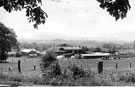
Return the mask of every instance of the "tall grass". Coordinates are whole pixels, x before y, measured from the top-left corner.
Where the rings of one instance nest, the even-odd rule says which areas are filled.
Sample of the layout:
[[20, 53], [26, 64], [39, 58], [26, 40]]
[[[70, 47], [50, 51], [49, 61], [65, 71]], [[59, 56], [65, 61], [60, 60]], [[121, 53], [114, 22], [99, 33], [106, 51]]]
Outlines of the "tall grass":
[[135, 83], [135, 74], [130, 72], [129, 73], [121, 74], [123, 75], [119, 76], [119, 81], [123, 81], [127, 83]]
[[[113, 86], [113, 85], [117, 86], [134, 85], [135, 83], [135, 74], [131, 72], [115, 71], [105, 71], [101, 74], [99, 74], [95, 72], [90, 70], [86, 71], [74, 65], [69, 66], [71, 67], [66, 68], [63, 70], [61, 70], [61, 74], [54, 77], [48, 76], [50, 75], [49, 73], [47, 77], [40, 77], [35, 75], [30, 77], [30, 76], [23, 75], [18, 73], [14, 73], [0, 74], [0, 84], [8, 84], [15, 87], [15, 86], [26, 85], [45, 85], [62, 86]], [[74, 75], [75, 71], [77, 74]]]
[[6, 74], [0, 74], [0, 84], [9, 84], [14, 86], [23, 85], [45, 85], [62, 86], [109, 86], [118, 85], [122, 86], [127, 85], [134, 85], [135, 83], [135, 74], [131, 72], [121, 71], [112, 70], [108, 71], [109, 70], [104, 70], [104, 72], [100, 74], [97, 73], [97, 72], [89, 70], [84, 70], [84, 69], [79, 67], [74, 64], [69, 63], [67, 66], [62, 69], [59, 64], [59, 60], [58, 62], [55, 55], [53, 52], [48, 52], [42, 57], [41, 61], [41, 65], [42, 77], [38, 76], [39, 75], [28, 76], [18, 73], [10, 72]]
[[11, 73], [1, 74], [0, 75], [0, 84], [8, 84], [12, 86], [16, 86], [27, 85], [39, 84], [43, 84], [42, 79], [41, 77], [37, 76], [36, 75], [31, 77], [24, 75], [23, 75], [19, 73], [9, 72]]
[[52, 52], [47, 52], [42, 58], [41, 68], [43, 75], [43, 82], [48, 85], [61, 86], [92, 86], [103, 86], [120, 85], [125, 85], [125, 82], [133, 82], [135, 79], [135, 78], [134, 74], [130, 74], [130, 76], [125, 75], [121, 74], [124, 72], [116, 71], [117, 72], [111, 71], [105, 71], [101, 74], [99, 74], [90, 70], [85, 70], [84, 72], [83, 68], [81, 68], [75, 65], [76, 64], [71, 64], [69, 63], [66, 68], [65, 66], [62, 70], [61, 68], [58, 61], [57, 60], [55, 54]]

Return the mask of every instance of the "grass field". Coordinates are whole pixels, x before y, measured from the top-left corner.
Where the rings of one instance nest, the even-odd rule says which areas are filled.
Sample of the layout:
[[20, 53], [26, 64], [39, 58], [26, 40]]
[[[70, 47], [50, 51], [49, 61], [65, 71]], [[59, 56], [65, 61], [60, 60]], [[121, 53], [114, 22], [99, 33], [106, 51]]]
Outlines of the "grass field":
[[[34, 58], [20, 57], [10, 57], [8, 58], [6, 63], [0, 63], [0, 73], [2, 73], [9, 72], [9, 67], [11, 71], [10, 72], [18, 72], [18, 60], [22, 61], [21, 62], [21, 70], [22, 74], [26, 74], [30, 75], [31, 73], [34, 74], [41, 75], [39, 64], [40, 64], [40, 58]], [[34, 66], [36, 66], [36, 71], [34, 71]]]
[[[9, 72], [9, 68], [12, 70], [10, 71], [17, 72], [18, 72], [18, 60], [22, 61], [21, 62], [21, 68], [22, 74], [27, 74], [31, 73], [29, 74], [33, 73], [39, 75], [41, 75], [40, 67], [39, 63], [40, 65], [40, 57], [36, 58], [19, 57], [9, 57], [7, 61], [7, 63], [0, 63], [0, 73]], [[102, 60], [103, 62], [103, 68], [106, 69], [113, 70], [111, 69], [116, 69], [116, 63], [118, 63], [118, 69], [121, 70], [121, 69], [124, 70], [134, 70], [135, 68], [135, 58], [130, 59], [116, 60]], [[71, 64], [76, 64], [78, 66], [84, 68], [82, 69], [93, 70], [97, 70], [97, 65], [100, 60], [92, 59], [70, 59], [72, 60], [68, 59], [70, 60], [63, 60], [59, 61], [60, 64], [62, 68], [66, 67]], [[36, 66], [36, 71], [34, 71], [34, 66]], [[130, 66], [130, 61], [132, 65], [131, 64], [131, 69]]]
[[[74, 64], [78, 66], [83, 68], [83, 70], [93, 70], [95, 73], [91, 74], [90, 76], [92, 76], [93, 80], [90, 80], [91, 78], [92, 77], [88, 78], [83, 77], [76, 80], [72, 80], [74, 79], [70, 77], [69, 79], [67, 78], [63, 80], [58, 78], [57, 79], [56, 81], [52, 79], [52, 80], [47, 81], [47, 84], [52, 85], [60, 85], [60, 83], [64, 85], [95, 85], [95, 86], [99, 85], [134, 85], [135, 74], [125, 74], [123, 73], [128, 73], [129, 69], [131, 71], [135, 71], [135, 60], [133, 57], [132, 59], [114, 60], [103, 60], [104, 70], [103, 74], [98, 74], [97, 71], [97, 63], [101, 60], [87, 59], [78, 59], [60, 60], [59, 62], [62, 68], [66, 67], [69, 65]], [[19, 57], [18, 58], [14, 57], [10, 57], [9, 59], [8, 57], [7, 63], [0, 63], [0, 75], [1, 79], [0, 80], [0, 84], [18, 85], [38, 85], [42, 85], [40, 84], [46, 85], [46, 82], [40, 77], [42, 74], [40, 70], [40, 65], [39, 67], [40, 61], [40, 56], [39, 58], [35, 58]], [[14, 72], [18, 72], [17, 65], [18, 67], [18, 60], [22, 61], [21, 62], [21, 66], [22, 74], [16, 73], [14, 75]], [[118, 68], [116, 71], [116, 63], [118, 63]], [[132, 68], [130, 68], [130, 61], [132, 64]], [[34, 64], [36, 67], [36, 71], [34, 71]], [[11, 70], [9, 73], [9, 68], [11, 68]], [[125, 83], [125, 82], [129, 82], [126, 84]], [[82, 83], [85, 82], [85, 84]], [[95, 71], [96, 69], [96, 72]], [[10, 73], [11, 72], [13, 73]], [[3, 80], [4, 79], [6, 80]], [[79, 81], [81, 82], [78, 82]], [[122, 84], [121, 83], [122, 81]]]
[[[98, 62], [101, 61], [101, 60], [91, 59], [70, 59], [72, 60], [68, 60], [64, 61], [66, 60], [60, 61], [60, 63], [62, 67], [66, 67], [68, 65], [72, 64], [76, 64], [78, 66], [84, 68], [82, 69], [87, 69], [87, 70], [91, 69], [92, 70], [96, 70], [97, 68]], [[106, 69], [116, 69], [116, 64], [117, 62], [118, 64], [118, 68], [117, 69], [126, 69], [124, 70], [130, 69], [130, 64], [131, 62], [131, 67], [132, 69], [135, 68], [135, 60], [133, 57], [132, 59], [128, 59], [118, 60], [102, 60], [103, 61], [103, 68]]]

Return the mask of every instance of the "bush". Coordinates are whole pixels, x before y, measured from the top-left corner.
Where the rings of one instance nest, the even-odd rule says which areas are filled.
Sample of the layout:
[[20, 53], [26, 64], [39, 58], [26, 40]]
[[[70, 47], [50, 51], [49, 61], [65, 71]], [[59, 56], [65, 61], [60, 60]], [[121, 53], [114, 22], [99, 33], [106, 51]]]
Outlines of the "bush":
[[[36, 84], [43, 84], [47, 85], [62, 86], [105, 86], [118, 85], [116, 84], [121, 82], [119, 81], [130, 82], [135, 82], [135, 74], [131, 73], [125, 74], [127, 75], [122, 75], [121, 72], [109, 71], [105, 71], [101, 74], [96, 73], [89, 70], [84, 71], [83, 68], [80, 68], [78, 67], [74, 64], [70, 64], [62, 70], [59, 64], [59, 61], [57, 61], [56, 56], [53, 52], [48, 52], [42, 57], [41, 62], [41, 69], [43, 74], [43, 78], [32, 78], [35, 80], [26, 80]], [[118, 84], [121, 85], [123, 84]], [[16, 80], [18, 80], [17, 78]]]
[[135, 83], [135, 74], [131, 73], [126, 73], [125, 75], [121, 75], [119, 78], [119, 81], [129, 82], [127, 83], [131, 82], [129, 83]]
[[48, 66], [49, 68], [49, 65], [55, 61], [57, 61], [55, 54], [52, 52], [47, 52], [46, 54], [41, 57], [41, 69], [43, 70], [47, 68]]
[[85, 71], [81, 68], [78, 67], [74, 64], [69, 66], [68, 65], [69, 71], [70, 69], [73, 75], [72, 76], [76, 81], [76, 79], [84, 76], [85, 75]]
[[16, 87], [16, 86], [25, 85], [26, 84], [27, 85], [32, 84], [30, 85], [35, 84], [44, 84], [44, 83], [41, 77], [40, 77], [36, 75], [32, 76], [28, 76], [17, 73], [10, 73], [12, 72], [5, 74], [1, 74], [0, 77], [0, 84], [8, 84], [12, 86], [13, 84], [13, 87], [15, 86]]
[[41, 70], [43, 74], [43, 77], [50, 78], [57, 77], [55, 76], [61, 75], [61, 69], [59, 63], [56, 58], [56, 55], [52, 52], [48, 52], [42, 57], [41, 61], [41, 65], [40, 63]]

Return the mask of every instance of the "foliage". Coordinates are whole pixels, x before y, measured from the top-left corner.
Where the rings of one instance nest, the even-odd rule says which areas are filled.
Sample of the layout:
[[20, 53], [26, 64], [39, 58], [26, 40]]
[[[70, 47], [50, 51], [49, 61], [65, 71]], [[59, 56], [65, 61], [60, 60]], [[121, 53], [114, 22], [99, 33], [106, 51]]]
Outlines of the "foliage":
[[65, 43], [63, 43], [56, 46], [65, 47], [72, 47], [72, 45]]
[[[6, 11], [10, 13], [10, 12], [15, 11], [21, 11], [22, 9], [26, 9], [26, 15], [28, 18], [29, 22], [35, 22], [34, 24], [34, 28], [38, 28], [39, 23], [40, 24], [44, 24], [46, 19], [47, 17], [48, 19], [48, 17], [47, 13], [44, 12], [39, 5], [43, 4], [42, 3], [42, 0], [0, 0], [0, 7], [3, 7]], [[126, 17], [126, 15], [129, 9], [131, 8], [128, 0], [98, 0], [96, 1], [100, 2], [100, 7], [104, 9], [106, 8], [110, 15], [112, 15], [117, 21], [120, 18], [124, 19], [122, 18]]]
[[129, 11], [131, 7], [129, 3], [129, 0], [98, 0], [96, 1], [100, 2], [100, 7], [104, 9], [106, 8], [106, 9], [109, 13], [111, 16], [115, 17], [116, 21], [120, 18], [123, 18], [121, 19], [125, 18], [128, 11], [128, 9]]
[[52, 52], [46, 52], [46, 54], [42, 57], [40, 67], [41, 65], [41, 70], [43, 74], [43, 77], [49, 76], [50, 77], [55, 77], [61, 74], [61, 69], [59, 64], [54, 53]]
[[43, 82], [42, 78], [36, 75], [31, 77], [26, 75], [19, 74], [19, 73], [10, 72], [6, 74], [1, 74], [0, 77], [0, 84], [6, 84], [10, 85], [14, 87], [24, 85], [29, 85], [32, 84], [30, 85], [35, 84], [43, 84]]
[[95, 48], [94, 52], [102, 52], [102, 49], [100, 47], [96, 47], [98, 48]]
[[15, 11], [21, 11], [22, 9], [26, 9], [26, 15], [28, 18], [29, 22], [36, 22], [34, 24], [34, 28], [38, 28], [38, 25], [42, 23], [43, 24], [44, 24], [46, 19], [48, 16], [41, 8], [39, 5], [40, 4], [42, 4], [41, 0], [0, 0], [0, 7], [3, 7], [6, 11], [10, 13], [10, 12]]
[[[106, 70], [101, 74], [99, 74], [93, 71], [89, 70], [85, 70], [85, 71], [81, 68], [72, 65], [71, 67], [67, 67], [64, 72], [61, 70], [63, 73], [61, 75], [54, 77], [48, 76], [47, 78], [41, 77], [40, 77], [37, 75], [33, 75], [33, 76], [22, 74], [11, 72], [4, 74], [0, 74], [0, 84], [8, 84], [14, 86], [27, 85], [46, 85], [63, 86], [115, 86], [113, 85], [117, 86], [134, 85], [131, 83], [134, 83], [135, 79], [135, 74], [131, 72], [127, 71], [123, 71], [111, 70]], [[74, 80], [73, 73], [77, 71], [82, 72], [84, 72], [83, 76], [81, 73], [77, 75], [82, 75]], [[78, 68], [78, 70], [73, 69], [75, 68]], [[48, 75], [50, 75], [49, 73]]]
[[73, 76], [71, 76], [75, 79], [80, 78], [78, 77], [83, 77], [85, 75], [85, 71], [83, 69], [78, 67], [74, 64], [72, 65], [71, 65], [68, 67], [71, 71], [73, 74]]
[[8, 52], [11, 51], [11, 48], [17, 46], [17, 41], [15, 33], [13, 30], [14, 29], [7, 28], [4, 24], [0, 23], [0, 59], [1, 61], [6, 60], [8, 56], [7, 55]]
[[47, 51], [45, 55], [42, 56], [41, 61], [41, 67], [45, 69], [45, 68], [49, 67], [49, 65], [55, 61], [57, 61], [56, 57], [55, 59], [55, 54], [53, 52], [49, 52]]
[[135, 83], [135, 74], [133, 73], [126, 73], [126, 74], [119, 76], [119, 81], [122, 81], [130, 83]]
[[101, 46], [104, 48], [109, 49], [113, 49], [114, 48], [115, 49], [119, 47], [116, 47], [120, 45], [116, 44], [110, 43], [105, 43]]
[[[87, 71], [83, 71], [85, 70], [79, 68], [79, 67], [72, 65], [74, 66], [69, 67], [71, 68], [68, 67], [66, 68], [64, 73], [61, 74], [63, 75], [58, 76], [55, 78], [49, 79], [51, 80], [45, 80], [49, 82], [45, 82], [49, 84], [47, 85], [62, 86], [109, 86], [114, 84], [108, 82], [105, 80], [99, 77], [101, 76], [96, 73], [91, 71], [92, 70]], [[77, 72], [76, 76], [74, 73], [76, 73]]]
[[82, 53], [84, 53], [85, 55], [86, 51], [88, 51], [88, 50], [87, 46], [82, 46]]

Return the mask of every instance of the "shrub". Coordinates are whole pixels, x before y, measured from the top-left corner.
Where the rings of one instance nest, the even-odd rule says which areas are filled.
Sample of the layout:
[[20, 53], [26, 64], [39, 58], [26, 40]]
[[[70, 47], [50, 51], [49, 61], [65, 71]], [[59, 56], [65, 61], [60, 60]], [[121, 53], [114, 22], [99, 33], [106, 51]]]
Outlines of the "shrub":
[[73, 65], [68, 66], [69, 70], [71, 70], [72, 74], [72, 76], [76, 81], [76, 79], [84, 76], [86, 72], [81, 68], [77, 67], [74, 63]]
[[56, 54], [55, 56], [54, 52], [48, 52], [42, 57], [41, 61], [41, 65], [40, 63], [41, 70], [43, 74], [44, 79], [45, 77], [48, 78], [53, 78], [59, 75], [61, 75], [61, 69], [59, 63], [56, 58]]
[[44, 83], [41, 77], [40, 77], [36, 75], [31, 77], [32, 76], [28, 76], [17, 73], [9, 73], [5, 74], [1, 74], [0, 77], [0, 84], [8, 84], [12, 86], [13, 84], [13, 87], [15, 86], [16, 87], [17, 85], [20, 86], [18, 85], [23, 85], [28, 84], [26, 85], [31, 84], [44, 84]]
[[55, 61], [57, 61], [55, 54], [52, 52], [46, 52], [46, 54], [41, 57], [41, 69], [43, 69], [43, 70], [47, 68], [48, 66], [49, 68], [49, 65]]
[[130, 83], [132, 82], [133, 83], [135, 83], [135, 74], [131, 73], [126, 73], [125, 75], [121, 75], [119, 78], [119, 81], [131, 82]]
[[9, 77], [7, 75], [0, 74], [0, 80], [5, 80]]
[[78, 86], [110, 86], [112, 85], [108, 82], [103, 80], [98, 80], [94, 78], [93, 79], [89, 78], [88, 78], [84, 77], [86, 78], [81, 78], [76, 80], [75, 85]]

